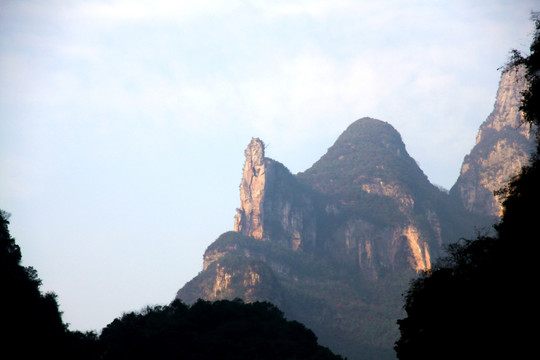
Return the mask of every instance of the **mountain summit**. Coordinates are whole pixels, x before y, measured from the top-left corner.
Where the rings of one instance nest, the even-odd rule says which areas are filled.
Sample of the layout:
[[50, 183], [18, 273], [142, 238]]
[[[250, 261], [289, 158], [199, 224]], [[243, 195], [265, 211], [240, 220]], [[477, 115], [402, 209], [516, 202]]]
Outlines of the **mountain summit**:
[[322, 193], [337, 195], [342, 199], [352, 199], [360, 191], [372, 192], [390, 195], [392, 191], [391, 187], [407, 188], [430, 187], [428, 179], [407, 152], [400, 135], [389, 123], [367, 117], [358, 120], [353, 123], [345, 130], [326, 154], [309, 169], [299, 175], [300, 178]]

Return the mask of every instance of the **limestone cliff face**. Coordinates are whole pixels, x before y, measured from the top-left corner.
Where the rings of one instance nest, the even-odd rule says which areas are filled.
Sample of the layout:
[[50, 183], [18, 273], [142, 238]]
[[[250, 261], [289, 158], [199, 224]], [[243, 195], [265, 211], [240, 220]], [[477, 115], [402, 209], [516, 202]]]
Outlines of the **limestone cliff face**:
[[261, 240], [263, 236], [263, 203], [265, 191], [266, 175], [266, 170], [264, 152], [264, 144], [259, 138], [253, 138], [245, 151], [245, 160], [243, 173], [240, 186], [240, 206], [235, 217], [234, 230], [241, 233]]
[[393, 271], [414, 272], [431, 269], [431, 259], [433, 250], [437, 255], [441, 249], [437, 242], [432, 239], [430, 231], [425, 231], [412, 221], [408, 221], [402, 224], [397, 224], [393, 226], [381, 227], [373, 224], [359, 217], [351, 219], [336, 230], [334, 239], [338, 248], [344, 247], [342, 252], [344, 261], [355, 266], [365, 279], [377, 280], [384, 272]]
[[[387, 183], [378, 177], [362, 185], [362, 189], [369, 194], [374, 194], [394, 200], [397, 212], [401, 215], [402, 221], [395, 223], [384, 230], [376, 226], [369, 236], [356, 236], [355, 232], [357, 225], [361, 224], [359, 228], [360, 234], [371, 227], [360, 219], [360, 224], [356, 219], [348, 223], [349, 230], [346, 234], [345, 240], [348, 247], [357, 247], [359, 251], [357, 260], [360, 270], [369, 271], [376, 278], [378, 269], [391, 267], [395, 269], [402, 267], [420, 271], [431, 269], [431, 252], [435, 256], [440, 253], [443, 240], [441, 226], [435, 210], [431, 209], [422, 214], [426, 221], [423, 227], [415, 218], [415, 213], [414, 209], [415, 201], [413, 194], [402, 185], [396, 182]], [[363, 247], [367, 251], [362, 251]]]
[[282, 303], [282, 290], [275, 275], [279, 273], [272, 263], [263, 250], [268, 242], [258, 241], [251, 237], [244, 236], [236, 232], [231, 231], [223, 234], [209, 246], [204, 255], [204, 263], [202, 272], [178, 291], [177, 296], [190, 304], [200, 298], [211, 300], [241, 298], [248, 301], [266, 300], [278, 305]]
[[492, 193], [505, 185], [510, 178], [518, 173], [522, 166], [526, 165], [533, 147], [534, 138], [533, 133], [528, 125], [522, 125], [522, 116], [519, 110], [521, 99], [521, 93], [525, 87], [523, 67], [516, 70], [507, 71], [502, 74], [498, 89], [493, 111], [481, 126], [477, 135], [475, 146], [465, 158], [462, 165], [460, 176], [451, 190], [451, 195], [459, 199], [466, 208], [473, 213], [500, 216], [502, 208], [499, 200]]
[[259, 138], [253, 138], [245, 152], [246, 158], [240, 188], [240, 206], [237, 210], [234, 225], [234, 231], [259, 240], [276, 242], [294, 251], [299, 249], [313, 247], [315, 242], [316, 230], [314, 208], [312, 200], [306, 189], [302, 189], [288, 169], [280, 163], [264, 156], [264, 144]]

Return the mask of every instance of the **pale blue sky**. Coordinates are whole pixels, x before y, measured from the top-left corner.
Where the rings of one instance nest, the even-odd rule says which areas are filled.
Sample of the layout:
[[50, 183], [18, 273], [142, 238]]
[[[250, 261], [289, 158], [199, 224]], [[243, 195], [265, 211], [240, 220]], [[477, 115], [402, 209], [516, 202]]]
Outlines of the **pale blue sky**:
[[23, 252], [24, 263], [37, 268], [45, 291], [56, 291], [65, 319], [74, 330], [100, 329], [125, 311], [137, 310], [148, 304], [166, 304], [172, 300], [176, 291], [202, 269], [202, 252], [216, 237], [232, 228], [243, 161], [243, 150], [252, 137], [260, 137], [269, 145], [267, 155], [285, 164], [294, 173], [310, 168], [352, 121], [368, 115], [389, 122], [400, 132], [409, 151], [433, 183], [449, 188], [455, 182], [463, 158], [473, 145], [478, 127], [491, 112], [500, 75], [498, 68], [504, 64], [511, 48], [528, 49], [533, 28], [529, 16], [539, 2], [531, 1], [306, 1], [22, 1], [0, 1], [0, 208], [11, 213], [11, 231]]

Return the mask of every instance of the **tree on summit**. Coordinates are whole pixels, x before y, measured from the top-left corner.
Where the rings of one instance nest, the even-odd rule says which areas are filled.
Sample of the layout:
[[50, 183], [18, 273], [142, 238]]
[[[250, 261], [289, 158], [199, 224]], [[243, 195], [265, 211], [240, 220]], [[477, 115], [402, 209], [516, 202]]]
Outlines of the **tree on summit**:
[[[405, 305], [406, 317], [398, 321], [401, 336], [394, 346], [399, 360], [449, 359], [525, 358], [538, 351], [531, 329], [535, 326], [531, 315], [536, 312], [535, 294], [538, 280], [538, 269], [536, 265], [538, 249], [540, 209], [540, 133], [536, 129], [536, 153], [532, 154], [530, 163], [497, 194], [503, 197], [503, 216], [496, 226], [496, 236], [480, 236], [474, 240], [463, 240], [448, 247], [448, 255], [438, 260], [431, 270], [423, 273], [413, 281], [405, 295]], [[515, 50], [505, 71], [512, 71], [513, 67], [520, 65], [525, 67], [528, 87], [524, 92], [521, 107], [525, 121], [539, 129], [540, 121], [540, 20], [538, 12], [531, 16], [536, 26], [529, 56], [524, 56]]]

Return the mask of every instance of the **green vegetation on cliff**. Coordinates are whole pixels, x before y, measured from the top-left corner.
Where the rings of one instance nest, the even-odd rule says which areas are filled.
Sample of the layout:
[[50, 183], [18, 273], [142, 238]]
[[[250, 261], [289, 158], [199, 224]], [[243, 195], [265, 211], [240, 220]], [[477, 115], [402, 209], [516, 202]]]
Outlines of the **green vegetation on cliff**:
[[369, 184], [375, 181], [392, 182], [409, 189], [418, 189], [419, 194], [425, 191], [428, 187], [433, 187], [416, 163], [408, 154], [398, 132], [388, 123], [370, 118], [362, 118], [351, 124], [328, 150], [328, 152], [309, 169], [302, 173], [298, 174], [299, 179], [308, 183], [325, 194], [331, 194], [343, 197], [358, 196], [362, 189], [362, 184]]

